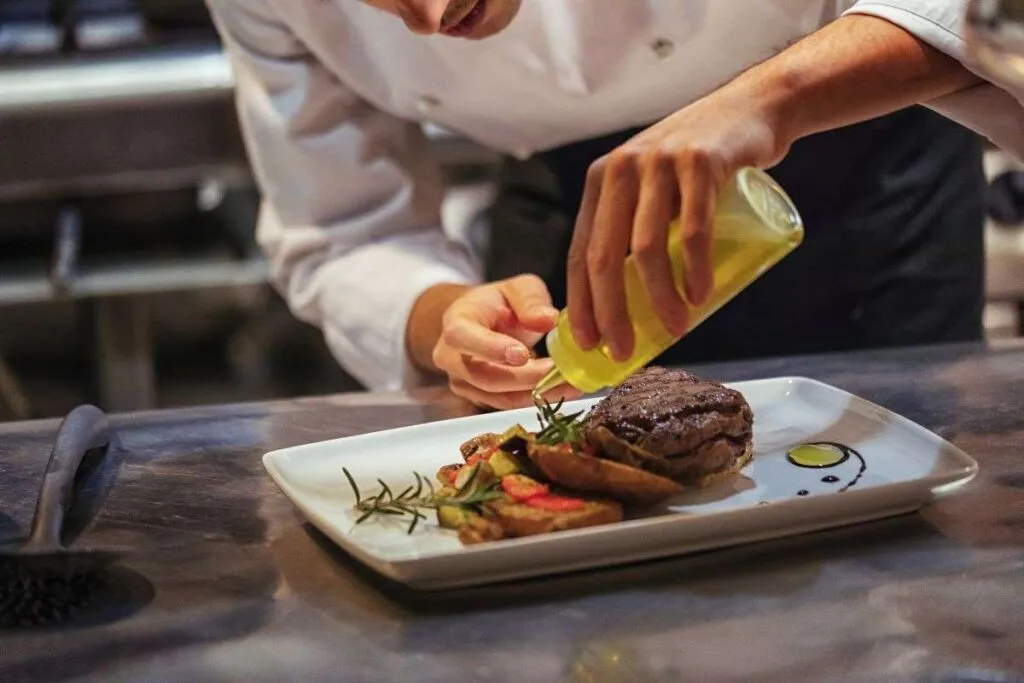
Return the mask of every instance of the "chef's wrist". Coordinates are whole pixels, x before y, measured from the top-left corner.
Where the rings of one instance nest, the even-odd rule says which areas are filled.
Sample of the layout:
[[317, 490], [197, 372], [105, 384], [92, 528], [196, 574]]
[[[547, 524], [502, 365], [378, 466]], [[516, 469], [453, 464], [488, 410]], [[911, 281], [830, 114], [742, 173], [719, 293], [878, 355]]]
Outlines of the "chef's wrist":
[[800, 105], [802, 88], [802, 77], [786, 65], [773, 65], [770, 61], [756, 66], [739, 76], [723, 89], [734, 100], [734, 104], [758, 118], [772, 133], [772, 148], [770, 156], [772, 163], [786, 154], [793, 143], [805, 134], [796, 123]]
[[435, 374], [440, 373], [433, 361], [433, 351], [439, 340], [443, 329], [443, 317], [448, 308], [458, 299], [471, 289], [472, 285], [449, 283], [441, 283], [428, 288], [417, 298], [410, 312], [406, 327], [405, 338], [407, 354], [413, 365], [421, 372]]

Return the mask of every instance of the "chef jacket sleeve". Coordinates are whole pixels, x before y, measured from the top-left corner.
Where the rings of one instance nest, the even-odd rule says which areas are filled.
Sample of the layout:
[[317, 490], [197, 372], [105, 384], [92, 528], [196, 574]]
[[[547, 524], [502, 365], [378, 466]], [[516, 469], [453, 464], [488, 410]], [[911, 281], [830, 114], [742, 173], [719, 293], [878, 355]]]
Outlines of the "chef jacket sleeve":
[[439, 283], [474, 283], [480, 280], [477, 268], [462, 246], [445, 236], [440, 223], [441, 184], [438, 171], [420, 127], [381, 112], [347, 88], [312, 55], [263, 0], [207, 0], [235, 72], [238, 111], [253, 171], [263, 198], [256, 238], [270, 260], [272, 281], [297, 317], [321, 328], [332, 354], [348, 372], [370, 390], [395, 390], [425, 383], [427, 378], [416, 371], [405, 353], [405, 325], [414, 301], [426, 288]]
[[966, 0], [862, 0], [853, 5], [845, 14], [866, 14], [885, 19], [915, 35], [919, 39], [960, 61], [967, 68], [986, 80], [986, 82], [959, 92], [938, 98], [924, 104], [935, 111], [986, 137], [996, 146], [1024, 161], [1024, 90], [1007, 82], [1003, 82], [989, 73], [970, 56], [965, 41]]

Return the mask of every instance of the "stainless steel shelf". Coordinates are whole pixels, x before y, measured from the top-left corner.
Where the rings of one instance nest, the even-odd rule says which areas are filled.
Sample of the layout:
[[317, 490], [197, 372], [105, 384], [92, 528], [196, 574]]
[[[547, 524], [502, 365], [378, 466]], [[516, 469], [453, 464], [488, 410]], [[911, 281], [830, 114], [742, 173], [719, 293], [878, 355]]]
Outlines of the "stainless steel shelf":
[[67, 178], [56, 180], [35, 180], [17, 183], [0, 184], [0, 202], [43, 200], [72, 196], [78, 197], [180, 190], [199, 186], [205, 181], [214, 180], [228, 187], [250, 187], [254, 182], [248, 166], [240, 164], [234, 165], [200, 165], [195, 166], [152, 170], [119, 172]]
[[136, 103], [229, 96], [235, 85], [230, 65], [219, 45], [211, 44], [166, 47], [117, 56], [87, 57], [0, 68], [0, 115], [23, 114], [39, 111], [50, 112], [56, 109], [83, 109]]
[[172, 260], [113, 263], [105, 266], [83, 264], [70, 279], [65, 290], [60, 292], [42, 269], [24, 273], [11, 272], [9, 265], [0, 276], [0, 305], [46, 302], [58, 299], [81, 299], [136, 295], [262, 284], [266, 282], [269, 275], [269, 264], [262, 257], [253, 257], [245, 260], [197, 256]]
[[[0, 67], [0, 115], [51, 112], [57, 109], [84, 109], [164, 101], [231, 96], [236, 84], [230, 62], [219, 44], [212, 43], [155, 48], [140, 52], [110, 56], [77, 58], [73, 61], [52, 61], [48, 63]], [[424, 124], [424, 131], [430, 140], [455, 146], [460, 160], [467, 157], [463, 151], [467, 143], [458, 134], [433, 124]]]

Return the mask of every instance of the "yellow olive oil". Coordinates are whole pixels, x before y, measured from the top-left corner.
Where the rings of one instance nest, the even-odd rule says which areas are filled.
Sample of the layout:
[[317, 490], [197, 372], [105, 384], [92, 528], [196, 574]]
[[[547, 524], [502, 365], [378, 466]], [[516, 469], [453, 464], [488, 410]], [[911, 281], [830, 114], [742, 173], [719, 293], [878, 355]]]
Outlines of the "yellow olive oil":
[[802, 444], [791, 449], [787, 453], [787, 459], [797, 466], [809, 468], [826, 468], [833, 467], [844, 462], [849, 458], [849, 454], [838, 446], [829, 444], [815, 444]]
[[[720, 193], [713, 219], [712, 255], [714, 282], [712, 293], [703, 305], [690, 307], [687, 333], [701, 323], [794, 249], [803, 241], [804, 231], [802, 221], [794, 205], [781, 187], [765, 173], [753, 168], [744, 168], [737, 173]], [[581, 350], [573, 336], [566, 311], [562, 310], [557, 326], [547, 335], [546, 344], [556, 368], [538, 384], [533, 394], [537, 398], [565, 381], [586, 394], [619, 384], [629, 376], [649, 363], [681, 338], [666, 331], [653, 309], [639, 271], [632, 258], [628, 257], [624, 265], [624, 273], [628, 312], [635, 335], [634, 352], [625, 362], [615, 361], [605, 343], [589, 351]], [[684, 256], [679, 248], [669, 248], [669, 254], [677, 290], [683, 291]], [[669, 245], [680, 245], [680, 224], [676, 221], [670, 226]]]

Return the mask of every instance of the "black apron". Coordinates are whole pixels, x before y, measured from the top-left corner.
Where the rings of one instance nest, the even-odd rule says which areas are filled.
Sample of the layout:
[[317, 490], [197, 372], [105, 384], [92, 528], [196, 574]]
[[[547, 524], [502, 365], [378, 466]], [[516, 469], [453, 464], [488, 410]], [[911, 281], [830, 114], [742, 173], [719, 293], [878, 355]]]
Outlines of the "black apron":
[[[685, 363], [981, 339], [984, 298], [984, 204], [986, 181], [982, 166], [982, 142], [974, 133], [923, 107], [914, 107], [890, 115], [799, 140], [781, 163], [768, 171], [790, 195], [803, 217], [807, 234], [801, 246], [663, 355], [659, 363]], [[490, 213], [491, 232], [486, 262], [487, 277], [494, 280], [525, 272], [537, 273], [547, 284], [559, 309], [565, 304], [566, 255], [588, 165], [639, 131], [631, 130], [554, 149], [526, 162], [508, 161], [501, 175], [498, 197]]]

